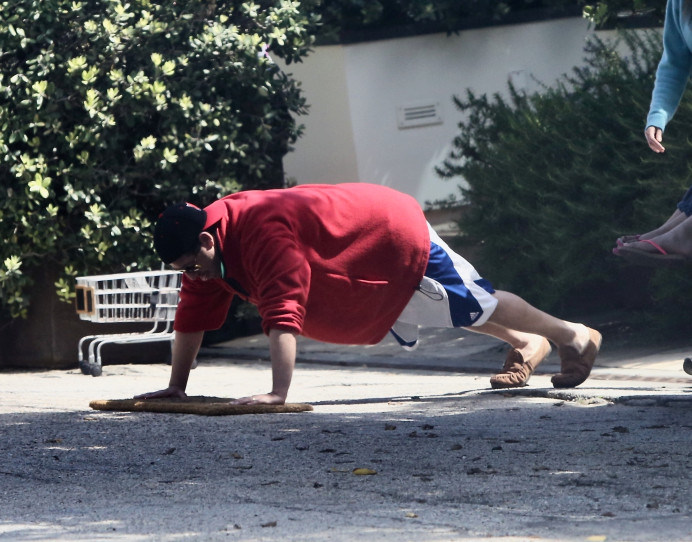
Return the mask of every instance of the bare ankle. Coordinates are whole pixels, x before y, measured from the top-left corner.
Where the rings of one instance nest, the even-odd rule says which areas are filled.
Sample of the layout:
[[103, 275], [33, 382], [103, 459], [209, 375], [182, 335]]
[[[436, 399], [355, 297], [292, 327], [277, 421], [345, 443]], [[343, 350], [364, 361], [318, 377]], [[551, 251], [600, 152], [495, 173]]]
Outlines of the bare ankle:
[[568, 324], [573, 333], [572, 339], [561, 346], [565, 346], [573, 348], [579, 353], [583, 352], [589, 343], [590, 338], [589, 335], [589, 329], [583, 324], [570, 322]]
[[524, 334], [522, 337], [513, 342], [510, 346], [526, 355], [530, 356], [542, 348], [543, 341], [543, 337], [535, 334]]

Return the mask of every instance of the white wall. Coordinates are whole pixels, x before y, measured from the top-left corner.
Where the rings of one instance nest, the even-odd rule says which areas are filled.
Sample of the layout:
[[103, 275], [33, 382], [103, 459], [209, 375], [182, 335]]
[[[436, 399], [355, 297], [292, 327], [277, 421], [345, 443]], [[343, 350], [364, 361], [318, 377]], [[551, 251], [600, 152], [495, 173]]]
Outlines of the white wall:
[[349, 98], [347, 91], [347, 71], [345, 61], [345, 48], [338, 46], [326, 46], [317, 48], [304, 63], [281, 67], [288, 73], [293, 73], [302, 86], [310, 108], [308, 115], [299, 117], [297, 121], [307, 127], [304, 135], [297, 141], [294, 152], [289, 153], [283, 162], [287, 177], [295, 177], [299, 184], [314, 183], [333, 183], [359, 180]]
[[[457, 181], [442, 181], [433, 170], [448, 154], [462, 114], [453, 106], [452, 95], [464, 96], [468, 87], [478, 94], [506, 92], [508, 77], [530, 92], [539, 88], [533, 77], [548, 85], [583, 62], [585, 39], [590, 32], [586, 20], [577, 17], [550, 21], [464, 31], [456, 35], [436, 34], [339, 46], [318, 47], [303, 63], [284, 67], [301, 82], [310, 107], [309, 115], [297, 119], [307, 126], [305, 133], [284, 161], [286, 176], [295, 178], [299, 184], [357, 181], [388, 185], [413, 195], [422, 204], [427, 200], [441, 199], [452, 193], [458, 196]], [[420, 101], [439, 101], [443, 123], [424, 127], [398, 129], [395, 107]]]

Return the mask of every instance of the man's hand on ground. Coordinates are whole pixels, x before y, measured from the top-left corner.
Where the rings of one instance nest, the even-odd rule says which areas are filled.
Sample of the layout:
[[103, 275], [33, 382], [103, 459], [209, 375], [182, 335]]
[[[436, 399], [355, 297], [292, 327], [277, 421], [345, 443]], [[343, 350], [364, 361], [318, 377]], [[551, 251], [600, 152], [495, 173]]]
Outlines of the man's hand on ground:
[[179, 398], [186, 398], [187, 396], [185, 392], [181, 389], [175, 386], [171, 386], [163, 390], [141, 394], [134, 397], [134, 399], [141, 399], [143, 400], [157, 398], [164, 398], [168, 397]]
[[261, 394], [240, 398], [235, 400], [230, 403], [232, 404], [241, 405], [266, 404], [281, 405], [285, 403], [285, 398], [273, 393], [269, 393], [267, 394]]

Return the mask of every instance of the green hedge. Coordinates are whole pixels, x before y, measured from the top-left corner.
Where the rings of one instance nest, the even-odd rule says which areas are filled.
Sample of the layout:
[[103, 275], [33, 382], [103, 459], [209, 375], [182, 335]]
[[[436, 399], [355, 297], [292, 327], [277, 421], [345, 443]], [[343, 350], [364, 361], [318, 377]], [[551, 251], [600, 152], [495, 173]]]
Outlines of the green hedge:
[[662, 26], [664, 20], [667, 0], [599, 0], [595, 1], [589, 0], [580, 0], [580, 4], [583, 8], [585, 17], [600, 27], [623, 27], [645, 23], [650, 26]]
[[308, 53], [319, 20], [297, 2], [286, 0], [256, 2], [216, 1], [151, 2], [147, 0], [13, 0], [0, 2], [0, 184], [4, 194], [0, 204], [0, 311], [13, 317], [24, 316], [31, 299], [32, 269], [49, 264], [64, 271], [56, 286], [62, 298], [69, 299], [75, 274], [126, 271], [159, 265], [151, 250], [151, 224], [159, 212], [172, 201], [189, 200], [201, 205], [239, 188], [282, 186], [281, 158], [301, 131], [290, 115], [303, 113], [306, 105], [297, 85], [271, 62], [264, 49], [292, 63]]
[[320, 33], [321, 40], [329, 42], [338, 41], [357, 41], [375, 36], [379, 37], [421, 32], [455, 32], [461, 29], [511, 23], [516, 21], [541, 19], [547, 17], [573, 16], [579, 14], [587, 0], [576, 2], [572, 0], [479, 0], [320, 0], [317, 7], [324, 23]]
[[667, 153], [659, 156], [648, 149], [643, 133], [656, 67], [661, 54], [660, 35], [652, 32], [642, 34], [624, 33], [619, 41], [607, 42], [595, 39], [586, 46], [586, 66], [574, 70], [555, 85], [526, 96], [510, 86], [506, 95], [477, 96], [468, 91], [465, 98], [454, 98], [464, 117], [449, 157], [438, 170], [446, 178], [463, 177], [462, 191], [465, 211], [460, 225], [466, 242], [479, 246], [479, 268], [497, 287], [511, 290], [544, 308], [566, 312], [627, 307], [634, 286], [628, 277], [643, 276], [642, 287], [651, 288], [653, 307], [668, 310], [692, 285], [683, 273], [681, 277], [664, 270], [650, 283], [647, 269], [631, 269], [610, 252], [618, 235], [647, 231], [666, 220], [691, 182], [692, 146], [687, 132], [692, 120], [692, 95], [688, 92], [666, 134]]

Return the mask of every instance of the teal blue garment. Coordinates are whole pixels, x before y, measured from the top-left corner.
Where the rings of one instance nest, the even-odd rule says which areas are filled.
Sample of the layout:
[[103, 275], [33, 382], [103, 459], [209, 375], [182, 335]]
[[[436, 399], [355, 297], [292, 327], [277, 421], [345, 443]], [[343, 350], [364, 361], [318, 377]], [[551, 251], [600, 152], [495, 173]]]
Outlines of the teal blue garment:
[[692, 22], [690, 18], [692, 12], [686, 13], [683, 8], [685, 0], [668, 0], [664, 25], [663, 38], [663, 53], [657, 69], [655, 83], [649, 112], [647, 117], [646, 126], [655, 126], [663, 130], [675, 113], [685, 89], [692, 70]]

